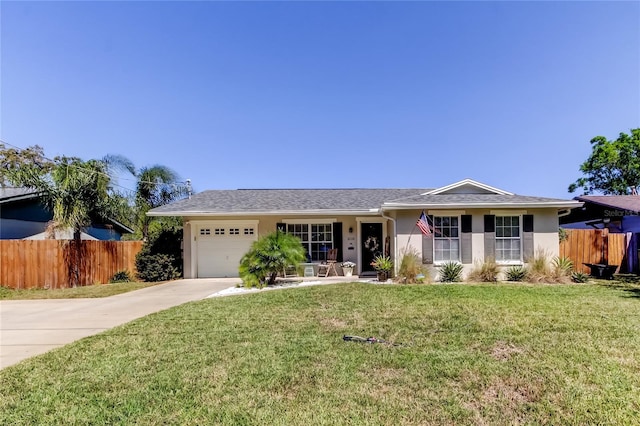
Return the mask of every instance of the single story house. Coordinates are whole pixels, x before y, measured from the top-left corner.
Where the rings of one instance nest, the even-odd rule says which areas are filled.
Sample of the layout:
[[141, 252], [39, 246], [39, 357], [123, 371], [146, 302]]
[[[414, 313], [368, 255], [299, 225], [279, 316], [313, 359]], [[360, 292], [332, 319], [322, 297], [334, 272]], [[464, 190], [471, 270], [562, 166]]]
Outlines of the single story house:
[[[0, 239], [47, 239], [46, 228], [53, 217], [52, 213], [42, 204], [37, 191], [25, 188], [0, 188]], [[132, 229], [114, 220], [110, 220], [105, 223], [95, 222], [82, 233], [82, 239], [113, 240], [119, 241], [124, 233], [134, 233]], [[73, 239], [73, 233], [69, 231], [61, 231], [56, 234], [56, 239]]]
[[605, 195], [598, 196], [592, 195], [577, 196], [573, 199], [584, 204], [581, 207], [573, 209], [570, 214], [562, 217], [560, 223], [563, 228], [572, 229], [599, 229], [608, 228], [609, 232], [618, 233], [640, 233], [640, 195]]
[[[540, 247], [552, 256], [558, 254], [559, 215], [581, 205], [578, 201], [518, 195], [468, 179], [440, 188], [430, 189], [251, 189], [205, 191], [183, 200], [153, 209], [148, 214], [152, 216], [178, 216], [184, 219], [184, 264], [185, 278], [238, 276], [239, 261], [258, 237], [279, 229], [299, 237], [306, 248], [310, 264], [325, 261], [329, 249], [338, 248], [338, 261], [353, 261], [360, 276], [375, 273], [370, 264], [376, 254], [387, 254], [397, 262], [406, 250], [413, 249], [422, 256], [422, 263], [437, 266], [449, 261], [459, 261], [468, 272], [476, 262], [491, 256], [504, 265], [522, 265]], [[416, 224], [424, 211], [430, 226], [430, 234], [424, 235]]]

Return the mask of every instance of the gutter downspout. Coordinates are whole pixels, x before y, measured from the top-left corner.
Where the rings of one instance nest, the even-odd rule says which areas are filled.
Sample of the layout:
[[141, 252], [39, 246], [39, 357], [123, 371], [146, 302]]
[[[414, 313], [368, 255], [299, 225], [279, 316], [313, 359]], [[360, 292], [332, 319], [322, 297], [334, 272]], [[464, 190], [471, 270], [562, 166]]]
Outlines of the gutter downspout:
[[393, 258], [394, 270], [394, 276], [397, 276], [398, 267], [397, 256], [398, 251], [397, 242], [397, 228], [396, 219], [392, 217], [388, 216], [386, 216], [383, 209], [381, 207], [381, 216], [385, 219], [390, 220], [393, 224], [393, 244], [394, 248], [393, 252], [394, 254]]

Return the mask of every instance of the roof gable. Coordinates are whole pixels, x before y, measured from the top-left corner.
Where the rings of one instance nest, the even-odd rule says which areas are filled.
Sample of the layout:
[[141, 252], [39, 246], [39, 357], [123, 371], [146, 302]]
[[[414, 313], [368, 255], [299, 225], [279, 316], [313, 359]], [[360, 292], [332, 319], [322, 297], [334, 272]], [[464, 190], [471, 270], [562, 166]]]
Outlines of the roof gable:
[[464, 179], [464, 180], [426, 192], [423, 195], [452, 194], [485, 194], [508, 195], [512, 195], [514, 194], [470, 179]]

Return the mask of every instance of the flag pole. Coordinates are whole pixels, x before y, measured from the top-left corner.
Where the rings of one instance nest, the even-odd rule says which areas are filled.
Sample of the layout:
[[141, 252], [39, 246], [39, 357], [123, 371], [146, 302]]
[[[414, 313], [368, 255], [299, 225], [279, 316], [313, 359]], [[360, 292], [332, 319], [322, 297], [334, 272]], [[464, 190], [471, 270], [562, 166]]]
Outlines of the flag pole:
[[407, 243], [405, 247], [405, 255], [407, 252], [410, 241], [411, 238], [414, 232], [417, 227], [417, 224], [414, 224], [414, 226], [409, 236]]

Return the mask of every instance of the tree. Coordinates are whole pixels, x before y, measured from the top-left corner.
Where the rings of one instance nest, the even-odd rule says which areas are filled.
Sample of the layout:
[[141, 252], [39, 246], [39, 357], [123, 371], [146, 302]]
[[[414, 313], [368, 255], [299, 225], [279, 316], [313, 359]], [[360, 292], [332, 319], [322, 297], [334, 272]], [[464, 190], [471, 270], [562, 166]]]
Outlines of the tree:
[[[37, 191], [44, 205], [52, 212], [53, 217], [49, 230], [69, 229], [73, 231], [72, 281], [70, 284], [75, 287], [80, 284], [80, 265], [81, 261], [80, 244], [82, 230], [90, 225], [94, 219], [105, 220], [111, 217], [117, 210], [112, 194], [111, 179], [107, 172], [106, 164], [99, 160], [84, 161], [74, 157], [57, 157], [42, 163], [36, 155], [33, 161], [8, 161], [9, 166], [4, 172], [3, 178], [14, 185], [30, 188]], [[42, 150], [34, 150], [41, 154]], [[5, 161], [8, 157], [0, 157]]]
[[187, 195], [189, 191], [187, 185], [181, 182], [177, 173], [167, 166], [157, 165], [137, 169], [131, 161], [122, 155], [107, 155], [103, 160], [111, 172], [126, 171], [136, 178], [136, 190], [133, 202], [133, 208], [132, 219], [135, 223], [137, 231], [141, 234], [137, 235], [146, 241], [149, 236], [149, 226], [155, 219], [146, 215], [153, 208], [158, 207], [179, 199]]
[[29, 172], [37, 175], [49, 173], [55, 163], [51, 160], [45, 158], [43, 148], [37, 145], [23, 149], [7, 147], [4, 143], [0, 143], [0, 187], [4, 187], [8, 184], [12, 184], [11, 179], [12, 172], [24, 166], [29, 166]]
[[619, 137], [615, 140], [610, 141], [601, 135], [591, 139], [592, 152], [589, 158], [580, 166], [580, 170], [584, 175], [569, 186], [568, 190], [572, 193], [582, 187], [584, 194], [600, 192], [606, 195], [612, 194], [619, 195], [627, 194], [640, 183], [640, 128], [631, 129], [631, 134], [620, 133]]
[[306, 259], [306, 252], [301, 242], [297, 237], [279, 231], [275, 231], [262, 237], [253, 243], [249, 251], [242, 257], [239, 269], [240, 275], [246, 287], [251, 287], [255, 286], [262, 287], [266, 284], [274, 284], [278, 273], [283, 271], [286, 267], [304, 262]]
[[147, 238], [149, 234], [149, 226], [153, 219], [147, 215], [147, 212], [153, 208], [164, 205], [188, 195], [188, 189], [186, 185], [178, 182], [178, 175], [168, 167], [159, 165], [141, 168], [135, 175], [137, 179], [135, 200], [136, 214], [136, 220], [138, 228], [141, 232], [143, 240]]

